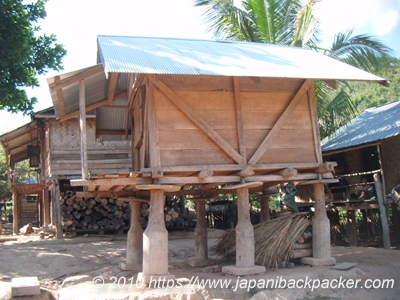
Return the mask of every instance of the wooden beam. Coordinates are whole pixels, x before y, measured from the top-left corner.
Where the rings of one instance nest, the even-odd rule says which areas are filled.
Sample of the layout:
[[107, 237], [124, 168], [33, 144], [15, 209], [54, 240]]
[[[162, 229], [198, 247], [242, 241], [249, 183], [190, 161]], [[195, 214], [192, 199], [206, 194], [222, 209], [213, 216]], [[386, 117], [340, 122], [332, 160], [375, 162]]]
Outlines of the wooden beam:
[[310, 109], [312, 125], [314, 143], [314, 147], [316, 156], [318, 162], [322, 164], [323, 162], [322, 153], [320, 143], [320, 135], [318, 123], [318, 115], [316, 101], [314, 84], [312, 83], [308, 91], [308, 96]]
[[278, 134], [281, 129], [285, 123], [297, 106], [301, 100], [302, 96], [306, 93], [313, 81], [307, 78], [296, 94], [272, 128], [252, 157], [249, 161], [249, 164], [256, 164], [271, 144], [274, 139]]
[[104, 69], [102, 65], [101, 65], [92, 69], [69, 78], [62, 81], [58, 84], [53, 85], [55, 86], [50, 87], [50, 91], [53, 92], [73, 84], [78, 82], [82, 80], [104, 71]]
[[146, 184], [150, 184], [154, 181], [150, 178], [142, 178], [135, 177], [131, 178], [127, 178], [105, 179], [95, 179], [93, 180], [81, 179], [70, 180], [71, 186], [80, 186], [97, 185], [95, 186], [102, 185], [129, 185]]
[[[313, 170], [321, 165], [316, 162], [313, 163], [276, 163], [260, 164], [251, 166], [252, 169], [258, 171], [264, 171], [279, 170], [287, 168], [293, 168], [299, 170]], [[191, 166], [163, 166], [163, 173], [172, 173], [189, 172], [196, 173], [201, 171], [204, 167], [204, 165], [195, 165]], [[234, 164], [227, 164], [225, 165], [211, 165], [207, 167], [215, 172], [228, 172], [243, 171], [249, 168]], [[151, 168], [142, 168], [139, 172], [150, 174], [151, 177]], [[240, 175], [239, 173], [235, 175]]]
[[[124, 131], [126, 130], [105, 130], [97, 129], [96, 132], [98, 135], [120, 135], [124, 136], [126, 132]], [[129, 136], [131, 134], [131, 130], [129, 130], [128, 133]]]
[[115, 73], [113, 72], [108, 74], [110, 74], [109, 84], [108, 95], [108, 104], [110, 105], [114, 100], [115, 92], [117, 88], [120, 73]]
[[56, 235], [56, 239], [62, 239], [63, 237], [63, 233], [61, 221], [62, 221], [61, 216], [61, 212], [60, 203], [59, 198], [60, 200], [60, 194], [59, 181], [55, 179], [53, 187], [53, 194], [52, 202], [54, 203], [55, 215]]
[[[180, 184], [184, 185], [205, 184], [214, 183], [217, 185], [220, 183], [241, 183], [242, 177], [237, 175], [215, 176], [204, 178], [202, 179], [196, 176], [187, 177], [169, 176], [163, 175], [165, 176], [157, 180], [159, 184]], [[285, 182], [292, 181], [315, 180], [333, 180], [328, 178], [319, 179], [319, 174], [315, 173], [298, 173], [297, 175], [288, 177], [284, 177], [280, 175], [260, 175], [250, 176], [246, 177], [245, 182], [252, 182], [256, 181], [265, 182]], [[335, 183], [338, 180], [333, 179]]]
[[255, 173], [252, 167], [248, 166], [247, 166], [243, 168], [239, 173], [240, 176], [245, 178], [246, 177], [254, 175]]
[[296, 176], [298, 172], [297, 171], [296, 169], [291, 168], [288, 168], [278, 171], [279, 174], [284, 177], [289, 177]]
[[[97, 108], [107, 105], [108, 105], [108, 99], [105, 99], [85, 107], [86, 112], [90, 111]], [[60, 118], [60, 122], [63, 122], [72, 118], [79, 116], [79, 110], [78, 110], [68, 114], [63, 117]], [[115, 96], [114, 99], [115, 100], [125, 97], [126, 97], [127, 93], [125, 92], [126, 93], [122, 93]]]
[[228, 143], [210, 126], [183, 101], [180, 97], [162, 82], [156, 79], [152, 76], [149, 76], [150, 81], [154, 83], [170, 100], [174, 104], [195, 124], [217, 145], [228, 155], [236, 162], [241, 165], [245, 164], [245, 160], [240, 154], [236, 152], [234, 148]]
[[[61, 116], [65, 116], [65, 105], [64, 100], [63, 93], [62, 89], [58, 89], [57, 91], [57, 95], [59, 106]], [[54, 77], [55, 83], [56, 85], [61, 84], [61, 81], [60, 76], [56, 76]]]
[[238, 77], [233, 77], [234, 94], [235, 102], [236, 116], [237, 128], [239, 147], [240, 153], [242, 157], [243, 157], [245, 162], [247, 161], [246, 154], [245, 144], [244, 133], [243, 125], [242, 110], [241, 104], [240, 89], [239, 81]]
[[337, 89], [338, 88], [338, 84], [336, 80], [332, 80], [324, 79], [326, 80], [321, 80], [323, 81], [334, 89]]
[[320, 179], [312, 180], [302, 181], [298, 183], [295, 183], [296, 186], [307, 185], [311, 184], [315, 184], [319, 183], [326, 184], [334, 183], [338, 182], [338, 179], [337, 179], [331, 178], [333, 179]]
[[104, 108], [113, 109], [128, 109], [128, 106], [120, 105], [113, 105], [115, 106], [111, 105], [107, 105], [103, 106]]
[[205, 168], [199, 172], [197, 176], [201, 179], [202, 179], [213, 176], [213, 172], [214, 173], [211, 169], [207, 168]]
[[155, 97], [154, 91], [155, 87], [152, 82], [148, 82], [148, 86], [146, 93], [146, 103], [147, 107], [148, 125], [149, 149], [149, 154], [150, 166], [154, 171], [154, 168], [158, 168], [161, 166], [161, 162], [159, 142], [157, 123], [155, 105], [155, 101], [154, 97]]
[[335, 167], [338, 165], [337, 162], [326, 162], [322, 164], [317, 168], [316, 167], [315, 171], [321, 174], [327, 173], [329, 172], [333, 172]]
[[86, 125], [85, 94], [85, 81], [83, 78], [79, 83], [79, 110], [80, 136], [81, 158], [81, 163], [82, 179], [87, 179], [88, 177], [88, 170], [87, 147], [87, 132]]
[[126, 128], [128, 129], [129, 127], [129, 122], [131, 118], [131, 114], [132, 108], [139, 91], [139, 87], [141, 86], [143, 81], [146, 77], [144, 74], [138, 74], [135, 80], [131, 89], [129, 91], [129, 85], [128, 88], [128, 94], [129, 92], [127, 104], [128, 105], [127, 114]]

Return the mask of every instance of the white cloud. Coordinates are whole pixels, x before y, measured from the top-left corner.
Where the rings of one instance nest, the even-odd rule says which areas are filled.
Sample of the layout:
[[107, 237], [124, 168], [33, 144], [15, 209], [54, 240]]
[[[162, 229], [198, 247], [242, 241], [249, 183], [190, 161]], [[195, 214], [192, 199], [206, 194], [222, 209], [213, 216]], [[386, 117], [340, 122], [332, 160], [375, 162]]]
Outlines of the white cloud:
[[400, 12], [393, 9], [392, 9], [388, 11], [383, 15], [382, 15], [380, 19], [373, 23], [376, 25], [373, 28], [374, 35], [375, 34], [379, 36], [384, 35], [389, 33], [397, 27], [400, 23]]

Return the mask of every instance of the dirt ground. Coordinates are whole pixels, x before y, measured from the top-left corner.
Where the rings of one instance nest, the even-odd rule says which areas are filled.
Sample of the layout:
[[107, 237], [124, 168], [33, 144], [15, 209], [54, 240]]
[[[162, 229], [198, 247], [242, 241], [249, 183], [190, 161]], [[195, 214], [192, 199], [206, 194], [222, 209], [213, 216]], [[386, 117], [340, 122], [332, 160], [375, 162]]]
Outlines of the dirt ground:
[[[191, 291], [175, 288], [168, 289], [163, 286], [154, 289], [133, 287], [112, 285], [113, 277], [129, 279], [137, 276], [137, 272], [126, 272], [119, 270], [119, 263], [124, 262], [126, 254], [126, 235], [97, 235], [79, 236], [65, 240], [44, 239], [40, 240], [38, 236], [19, 236], [17, 241], [0, 242], [0, 299], [11, 299], [11, 278], [37, 276], [40, 282], [42, 291], [41, 297], [31, 298], [13, 297], [17, 299], [188, 299], [277, 299], [281, 300], [298, 299], [399, 299], [400, 291], [400, 251], [357, 247], [332, 247], [332, 253], [338, 263], [346, 262], [359, 263], [356, 267], [346, 271], [331, 270], [330, 267], [311, 267], [296, 263], [294, 268], [268, 269], [265, 274], [241, 278], [224, 276], [219, 267], [235, 263], [217, 260], [214, 268], [193, 268], [188, 265], [188, 260], [194, 258], [194, 247], [193, 232], [170, 232], [169, 237], [169, 255], [170, 273], [174, 274], [179, 282], [189, 282], [196, 283]], [[361, 279], [357, 287], [347, 288], [343, 286], [313, 289], [309, 287], [279, 288], [278, 284], [272, 288], [264, 289], [263, 282], [269, 279], [283, 282], [298, 279], [307, 281], [312, 279], [327, 280], [339, 280], [342, 278]], [[368, 279], [394, 279], [393, 288], [377, 288], [367, 289], [366, 284]], [[199, 280], [230, 280], [229, 286], [215, 288], [198, 286]], [[209, 230], [209, 247], [214, 244], [222, 232]], [[106, 284], [101, 288], [94, 287], [93, 280], [96, 276], [101, 276]], [[253, 287], [249, 280], [260, 286]]]

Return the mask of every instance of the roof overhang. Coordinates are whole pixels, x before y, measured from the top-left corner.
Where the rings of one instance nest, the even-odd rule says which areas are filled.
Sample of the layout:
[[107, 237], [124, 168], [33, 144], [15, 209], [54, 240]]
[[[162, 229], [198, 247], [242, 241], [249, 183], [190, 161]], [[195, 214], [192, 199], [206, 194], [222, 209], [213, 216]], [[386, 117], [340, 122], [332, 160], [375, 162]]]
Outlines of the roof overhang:
[[[126, 79], [121, 80], [123, 74], [152, 74], [224, 76], [267, 77], [294, 79], [294, 78], [321, 80], [336, 89], [338, 80], [375, 82], [385, 85], [389, 85], [385, 79], [374, 75], [313, 51], [294, 47], [286, 47], [268, 44], [228, 41], [206, 41], [158, 38], [106, 36], [98, 36], [98, 53], [100, 64], [53, 77], [47, 79], [53, 102], [56, 117], [62, 121], [79, 116], [79, 81], [85, 80], [86, 112], [96, 109], [103, 109], [102, 115], [108, 115], [99, 124], [113, 116], [111, 112], [103, 113], [117, 99], [126, 99]], [[122, 122], [116, 126], [103, 125], [107, 127], [101, 130], [114, 129], [124, 130], [127, 122]], [[121, 106], [121, 103], [115, 105]]]
[[0, 136], [0, 140], [6, 152], [6, 155], [9, 155], [10, 161], [14, 164], [29, 158], [27, 150], [28, 145], [35, 146], [39, 144], [39, 128], [37, 120], [31, 122], [8, 133], [4, 134]]

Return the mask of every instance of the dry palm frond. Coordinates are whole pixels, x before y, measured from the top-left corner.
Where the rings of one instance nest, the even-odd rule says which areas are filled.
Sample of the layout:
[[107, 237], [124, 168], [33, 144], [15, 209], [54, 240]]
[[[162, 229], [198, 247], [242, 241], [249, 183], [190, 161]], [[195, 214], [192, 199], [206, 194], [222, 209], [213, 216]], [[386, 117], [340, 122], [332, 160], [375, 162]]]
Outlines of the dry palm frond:
[[[265, 223], [259, 224], [254, 226], [255, 254], [255, 262], [260, 265], [263, 265], [267, 267], [276, 267], [279, 262], [289, 260], [292, 248], [297, 239], [311, 223], [307, 216], [307, 213], [297, 213], [282, 216]], [[229, 230], [220, 239], [216, 245], [211, 248], [211, 251], [222, 259], [231, 259], [235, 258], [236, 252], [236, 241], [235, 230]]]

